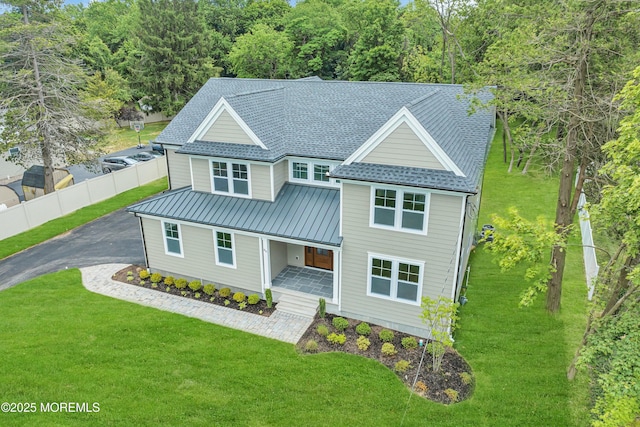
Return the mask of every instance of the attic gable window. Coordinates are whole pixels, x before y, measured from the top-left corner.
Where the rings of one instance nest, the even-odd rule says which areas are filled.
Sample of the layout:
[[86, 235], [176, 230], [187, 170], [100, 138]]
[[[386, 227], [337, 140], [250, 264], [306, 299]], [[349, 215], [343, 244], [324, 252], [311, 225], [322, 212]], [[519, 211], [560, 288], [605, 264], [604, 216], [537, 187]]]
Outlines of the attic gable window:
[[325, 186], [332, 186], [337, 187], [338, 183], [331, 180], [328, 175], [333, 168], [339, 164], [339, 162], [335, 161], [316, 159], [293, 158], [289, 160], [289, 180], [292, 182], [296, 182], [305, 184]]
[[416, 233], [426, 234], [428, 210], [429, 194], [426, 193], [400, 189], [380, 188], [373, 187], [371, 195], [371, 204], [370, 227], [383, 228]]
[[214, 193], [231, 194], [243, 196], [250, 196], [250, 174], [249, 165], [244, 163], [230, 162], [211, 160], [212, 188]]

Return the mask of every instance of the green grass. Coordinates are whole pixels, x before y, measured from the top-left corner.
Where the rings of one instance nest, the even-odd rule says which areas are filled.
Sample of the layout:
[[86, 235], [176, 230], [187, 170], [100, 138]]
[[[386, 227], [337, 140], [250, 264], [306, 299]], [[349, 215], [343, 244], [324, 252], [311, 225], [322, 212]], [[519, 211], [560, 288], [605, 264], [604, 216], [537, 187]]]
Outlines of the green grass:
[[[532, 308], [518, 309], [519, 294], [524, 287], [519, 270], [502, 275], [482, 247], [474, 251], [468, 293], [469, 303], [461, 309], [461, 328], [456, 336], [456, 347], [472, 366], [476, 379], [476, 391], [468, 401], [447, 407], [414, 396], [409, 400], [409, 392], [392, 372], [372, 360], [338, 353], [300, 356], [291, 345], [90, 293], [82, 287], [78, 271], [72, 270], [44, 276], [0, 293], [0, 311], [4, 320], [0, 333], [4, 359], [0, 367], [0, 395], [3, 401], [38, 402], [59, 401], [100, 402], [99, 414], [0, 414], [3, 425], [219, 425], [398, 426], [404, 418], [405, 426], [588, 426], [588, 396], [585, 376], [570, 384], [564, 374], [584, 327], [586, 286], [583, 277], [579, 246], [569, 249], [561, 313], [552, 317], [545, 312], [543, 295]], [[554, 214], [556, 180], [507, 174], [500, 158], [500, 146], [496, 143], [489, 159], [480, 224], [487, 222], [490, 212], [504, 213], [509, 205], [516, 204], [525, 215]]]
[[125, 207], [135, 202], [167, 189], [167, 178], [162, 178], [147, 184], [124, 192], [104, 201], [85, 207], [63, 217], [51, 221], [27, 231], [0, 241], [0, 259], [7, 257], [35, 245], [45, 241], [121, 208]]
[[[108, 138], [105, 144], [104, 150], [109, 153], [137, 146], [138, 142], [138, 134], [127, 126], [125, 127], [115, 129]], [[154, 140], [167, 125], [170, 122], [146, 123], [140, 134], [140, 140], [143, 145], [147, 145], [149, 140]]]

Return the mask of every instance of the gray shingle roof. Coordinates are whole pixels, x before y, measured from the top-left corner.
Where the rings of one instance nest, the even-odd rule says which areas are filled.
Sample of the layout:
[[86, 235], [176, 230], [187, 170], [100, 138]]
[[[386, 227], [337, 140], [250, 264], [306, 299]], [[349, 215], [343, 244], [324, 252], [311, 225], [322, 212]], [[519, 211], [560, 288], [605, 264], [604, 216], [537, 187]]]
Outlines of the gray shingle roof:
[[[218, 78], [209, 80], [157, 138], [160, 143], [182, 145], [181, 153], [196, 154], [273, 162], [287, 155], [338, 160], [345, 160], [404, 106], [409, 110], [468, 178], [461, 188], [456, 185], [461, 181], [454, 175], [440, 176], [437, 172], [433, 180], [444, 180], [451, 176], [448, 186], [460, 191], [467, 191], [471, 183], [477, 184], [493, 130], [490, 126], [493, 122], [491, 111], [485, 109], [468, 116], [469, 101], [465, 99], [463, 87], [459, 85], [369, 82], [324, 81], [316, 79], [292, 80], [268, 80]], [[203, 142], [184, 144], [222, 96], [267, 146], [268, 150], [247, 145]], [[401, 174], [393, 167], [378, 167], [375, 172], [382, 174], [389, 172], [388, 176], [378, 176], [377, 181], [390, 182]], [[348, 172], [355, 179], [364, 179], [365, 175], [355, 176], [358, 171], [367, 172], [373, 168], [355, 167]], [[478, 96], [484, 101], [490, 100], [491, 95], [486, 90]], [[432, 180], [424, 179], [419, 181], [423, 185]]]
[[126, 211], [147, 215], [269, 235], [340, 247], [341, 239], [339, 235], [340, 199], [339, 190], [287, 183], [283, 186], [275, 202], [248, 199], [193, 191], [189, 188], [172, 191], [128, 207]]

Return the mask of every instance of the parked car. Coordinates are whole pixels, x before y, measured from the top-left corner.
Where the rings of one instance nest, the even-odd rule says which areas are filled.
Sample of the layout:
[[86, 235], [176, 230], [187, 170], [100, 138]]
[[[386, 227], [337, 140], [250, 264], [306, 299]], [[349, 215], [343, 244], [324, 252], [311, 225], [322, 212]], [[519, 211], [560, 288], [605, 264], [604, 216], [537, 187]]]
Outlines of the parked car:
[[135, 164], [139, 161], [129, 156], [116, 156], [114, 157], [106, 157], [101, 161], [101, 165], [103, 173], [111, 173], [109, 172], [120, 170]]
[[143, 151], [141, 151], [141, 152], [133, 154], [134, 155], [128, 156], [140, 162], [142, 162], [152, 160], [163, 155], [163, 154], [155, 152]]

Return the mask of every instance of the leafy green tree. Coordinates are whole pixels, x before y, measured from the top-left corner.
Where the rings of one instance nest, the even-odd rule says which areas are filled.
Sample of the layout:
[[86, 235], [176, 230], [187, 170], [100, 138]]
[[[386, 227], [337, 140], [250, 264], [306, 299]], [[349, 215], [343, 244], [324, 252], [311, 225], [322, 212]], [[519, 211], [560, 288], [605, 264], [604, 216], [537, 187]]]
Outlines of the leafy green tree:
[[93, 104], [93, 110], [100, 111], [100, 117], [108, 116], [115, 119], [118, 114], [123, 107], [132, 100], [132, 94], [127, 82], [120, 75], [117, 71], [107, 68], [103, 74], [99, 71], [87, 79], [87, 83], [86, 88], [83, 92], [83, 97], [86, 103]]
[[101, 114], [83, 101], [81, 92], [85, 82], [84, 70], [70, 56], [74, 41], [69, 28], [64, 26], [57, 13], [57, 3], [44, 1], [19, 1], [3, 3], [15, 7], [15, 13], [5, 13], [0, 18], [0, 109], [4, 113], [0, 140], [5, 146], [19, 145], [21, 149], [18, 162], [37, 161], [43, 163], [45, 176], [45, 192], [54, 192], [53, 172], [55, 165], [81, 162], [93, 156], [100, 128], [97, 119]]
[[291, 60], [293, 52], [293, 43], [289, 39], [286, 33], [277, 31], [263, 24], [256, 24], [249, 33], [238, 37], [229, 54], [229, 58], [233, 70], [240, 78], [267, 78], [271, 79], [287, 77], [291, 69]]
[[441, 65], [439, 60], [438, 47], [441, 42], [441, 33], [437, 13], [426, 1], [413, 2], [404, 9], [400, 17], [405, 29], [405, 46], [402, 65], [402, 80], [407, 81], [427, 83], [435, 83], [442, 82], [441, 73]]
[[428, 326], [430, 333], [430, 341], [427, 345], [427, 349], [432, 356], [432, 366], [434, 373], [439, 371], [447, 348], [452, 348], [453, 344], [452, 335], [457, 325], [458, 318], [457, 313], [460, 303], [454, 303], [452, 299], [441, 296], [436, 300], [423, 296], [421, 305], [422, 311], [420, 316], [424, 323]]
[[244, 29], [248, 30], [257, 24], [263, 24], [278, 31], [283, 31], [287, 20], [287, 16], [291, 9], [289, 2], [285, 0], [255, 0], [248, 2], [243, 10], [242, 17]]
[[219, 74], [219, 70], [215, 67], [210, 54], [212, 46], [210, 34], [205, 25], [195, 0], [139, 0], [140, 16], [140, 26], [145, 30], [139, 32], [139, 47], [141, 54], [140, 62], [135, 71], [135, 79], [132, 87], [145, 97], [145, 103], [168, 115], [176, 114], [208, 79]]

